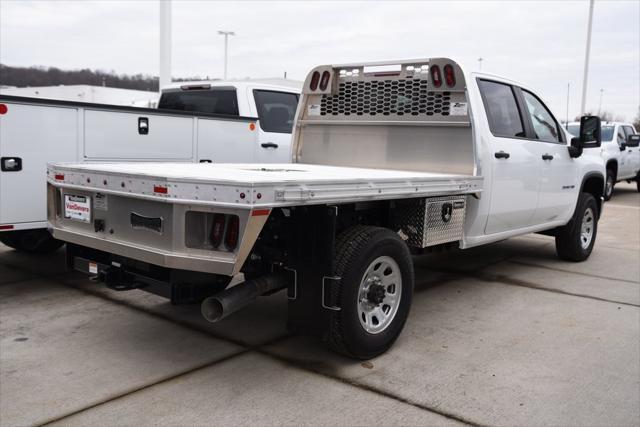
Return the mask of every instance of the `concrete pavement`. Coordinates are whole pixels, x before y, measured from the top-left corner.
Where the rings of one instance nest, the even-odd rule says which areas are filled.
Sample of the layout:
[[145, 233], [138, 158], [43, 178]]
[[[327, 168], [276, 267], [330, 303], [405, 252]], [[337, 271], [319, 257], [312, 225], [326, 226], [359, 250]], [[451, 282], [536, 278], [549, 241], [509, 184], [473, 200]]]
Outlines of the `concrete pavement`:
[[84, 276], [64, 271], [63, 251], [47, 257], [25, 256], [0, 245], [0, 426], [41, 425], [50, 422], [57, 425], [302, 425], [353, 424], [430, 425], [458, 424], [487, 425], [640, 425], [640, 197], [632, 184], [619, 184], [602, 218], [595, 250], [588, 262], [576, 264], [559, 261], [555, 256], [553, 239], [533, 234], [473, 250], [416, 257], [417, 287], [411, 315], [404, 332], [390, 352], [368, 362], [355, 362], [330, 353], [315, 339], [291, 335], [285, 330], [286, 299], [280, 294], [264, 298], [215, 326], [203, 321], [196, 306], [173, 307], [161, 298], [138, 291], [118, 293], [88, 281]]

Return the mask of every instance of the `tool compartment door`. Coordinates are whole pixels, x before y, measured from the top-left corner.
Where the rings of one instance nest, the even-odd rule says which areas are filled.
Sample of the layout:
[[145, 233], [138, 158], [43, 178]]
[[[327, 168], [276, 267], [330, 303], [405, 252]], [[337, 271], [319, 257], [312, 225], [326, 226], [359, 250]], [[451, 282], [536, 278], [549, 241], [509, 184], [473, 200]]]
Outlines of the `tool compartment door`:
[[126, 160], [130, 159], [151, 160], [189, 160], [193, 158], [193, 138], [194, 118], [156, 114], [113, 111], [86, 109], [84, 116], [84, 133], [85, 143], [84, 156], [86, 160]]
[[46, 178], [47, 162], [71, 162], [77, 160], [78, 135], [78, 110], [74, 108], [13, 103], [4, 103], [7, 107], [7, 112], [0, 116], [0, 158], [20, 158], [21, 166], [20, 170], [0, 172], [0, 224], [14, 224], [46, 221]]

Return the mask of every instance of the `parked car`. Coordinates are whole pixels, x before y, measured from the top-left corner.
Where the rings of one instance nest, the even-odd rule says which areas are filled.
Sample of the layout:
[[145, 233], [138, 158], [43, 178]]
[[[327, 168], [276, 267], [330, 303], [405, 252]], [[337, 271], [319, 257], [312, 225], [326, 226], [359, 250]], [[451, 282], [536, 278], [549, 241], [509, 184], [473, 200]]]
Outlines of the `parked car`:
[[296, 82], [247, 81], [182, 82], [163, 89], [157, 109], [152, 109], [7, 96], [0, 96], [0, 241], [10, 247], [29, 252], [47, 252], [57, 249], [63, 243], [52, 238], [46, 229], [46, 162], [176, 161], [183, 162], [288, 162], [291, 158], [290, 138], [300, 90]]
[[[606, 166], [607, 176], [605, 191], [605, 200], [610, 200], [613, 194], [613, 190], [616, 183], [625, 180], [629, 182], [636, 180], [638, 192], [640, 192], [640, 149], [638, 145], [638, 139], [639, 137], [632, 124], [621, 122], [604, 122], [601, 129], [602, 143], [601, 149], [599, 154], [602, 158]], [[579, 122], [568, 123], [568, 130], [573, 136], [578, 136], [580, 124]]]
[[[420, 60], [370, 64], [325, 65], [314, 68], [306, 78], [294, 128], [294, 164], [49, 164], [48, 171], [49, 220], [55, 237], [67, 242], [68, 265], [89, 274], [113, 289], [124, 290], [138, 288], [169, 298], [173, 304], [200, 302], [204, 317], [214, 323], [243, 307], [259, 296], [286, 289], [288, 296], [288, 327], [294, 330], [321, 336], [335, 350], [353, 358], [370, 358], [387, 350], [398, 337], [409, 314], [414, 286], [414, 273], [411, 254], [436, 249], [470, 248], [529, 233], [543, 233], [555, 236], [557, 255], [567, 261], [587, 260], [595, 244], [605, 184], [605, 168], [599, 158], [582, 154], [600, 147], [600, 118], [582, 117], [579, 137], [572, 140], [538, 94], [527, 86], [491, 74], [465, 73], [457, 63], [444, 57]], [[225, 290], [232, 277], [244, 272], [245, 281]]]

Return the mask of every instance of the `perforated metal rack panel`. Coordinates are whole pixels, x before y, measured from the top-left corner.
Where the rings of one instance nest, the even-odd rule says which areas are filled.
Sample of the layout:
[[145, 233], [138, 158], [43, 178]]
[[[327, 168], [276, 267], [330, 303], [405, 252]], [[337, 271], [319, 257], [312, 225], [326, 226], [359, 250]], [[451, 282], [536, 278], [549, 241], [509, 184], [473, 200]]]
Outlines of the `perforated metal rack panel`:
[[423, 199], [414, 199], [396, 202], [392, 210], [392, 224], [394, 229], [407, 237], [407, 243], [411, 246], [422, 248], [439, 244], [462, 240], [463, 235], [466, 201], [465, 196], [448, 196]]

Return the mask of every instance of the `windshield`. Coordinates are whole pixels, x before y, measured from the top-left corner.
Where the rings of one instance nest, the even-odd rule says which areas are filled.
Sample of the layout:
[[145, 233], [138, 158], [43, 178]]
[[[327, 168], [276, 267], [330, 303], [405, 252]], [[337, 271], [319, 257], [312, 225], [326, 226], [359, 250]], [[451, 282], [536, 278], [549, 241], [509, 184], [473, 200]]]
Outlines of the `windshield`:
[[254, 90], [254, 96], [258, 114], [260, 126], [264, 132], [287, 133], [292, 133], [294, 119], [298, 103], [299, 96], [294, 93], [263, 90]]
[[[601, 137], [602, 141], [610, 141], [613, 139], [614, 127], [615, 126], [609, 125], [601, 127]], [[569, 124], [568, 127], [568, 131], [574, 136], [579, 137], [580, 124]]]
[[176, 91], [162, 93], [158, 107], [160, 109], [166, 109], [206, 113], [210, 113], [230, 115], [239, 115], [236, 92], [234, 89], [226, 89], [222, 90], [206, 90]]

